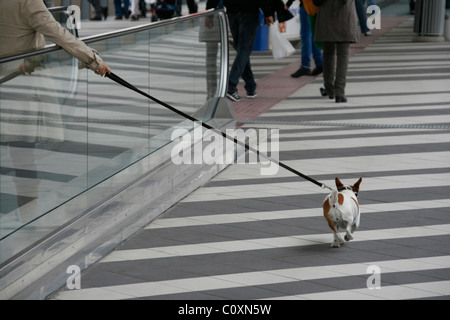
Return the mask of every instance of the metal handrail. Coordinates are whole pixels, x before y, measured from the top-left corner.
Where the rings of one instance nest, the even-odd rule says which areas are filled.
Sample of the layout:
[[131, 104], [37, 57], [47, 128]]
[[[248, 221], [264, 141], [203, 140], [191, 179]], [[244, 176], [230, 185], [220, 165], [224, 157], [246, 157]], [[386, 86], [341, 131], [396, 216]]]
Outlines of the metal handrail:
[[[219, 20], [222, 26], [221, 29], [221, 39], [228, 39], [228, 21], [224, 9], [212, 9], [198, 13], [150, 23], [139, 26], [127, 28], [97, 35], [85, 37], [80, 39], [87, 44], [93, 43], [122, 36], [175, 24], [181, 21], [188, 21], [218, 13]], [[219, 96], [225, 96], [227, 88], [227, 77], [229, 65], [229, 54], [228, 45], [221, 46], [221, 57], [222, 57], [219, 84]], [[11, 56], [0, 58], [0, 64], [13, 61], [51, 53], [56, 52], [63, 49], [61, 47], [55, 44], [51, 44], [42, 49]], [[56, 7], [51, 9], [56, 12], [57, 11], [67, 10], [67, 7]]]
[[[150, 23], [139, 26], [127, 28], [119, 30], [92, 36], [85, 37], [80, 39], [87, 44], [95, 42], [109, 39], [131, 34], [156, 28], [163, 26], [174, 24], [175, 22], [187, 20], [186, 21], [192, 20], [200, 16], [206, 16], [216, 11], [223, 12], [223, 9], [211, 9], [206, 11], [199, 13], [155, 22]], [[63, 48], [55, 44], [51, 44], [42, 49], [31, 52], [19, 54], [11, 56], [0, 58], [0, 63], [10, 62], [15, 60], [27, 58], [44, 54], [60, 50]]]
[[66, 6], [58, 6], [56, 7], [52, 7], [47, 9], [52, 13], [63, 11], [67, 11], [68, 7]]

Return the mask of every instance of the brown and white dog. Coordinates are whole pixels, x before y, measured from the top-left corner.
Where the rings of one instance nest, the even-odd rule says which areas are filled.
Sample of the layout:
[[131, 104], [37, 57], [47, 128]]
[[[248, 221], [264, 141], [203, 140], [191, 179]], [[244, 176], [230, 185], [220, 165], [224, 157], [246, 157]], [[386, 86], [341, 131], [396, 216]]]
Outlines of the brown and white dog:
[[346, 230], [345, 240], [349, 241], [353, 239], [352, 233], [359, 227], [360, 221], [360, 207], [357, 198], [362, 178], [361, 178], [352, 186], [344, 186], [340, 180], [337, 177], [335, 180], [337, 189], [325, 198], [323, 205], [324, 216], [333, 232], [333, 242], [331, 243], [331, 247], [338, 247], [345, 242], [344, 241], [339, 233], [339, 228]]

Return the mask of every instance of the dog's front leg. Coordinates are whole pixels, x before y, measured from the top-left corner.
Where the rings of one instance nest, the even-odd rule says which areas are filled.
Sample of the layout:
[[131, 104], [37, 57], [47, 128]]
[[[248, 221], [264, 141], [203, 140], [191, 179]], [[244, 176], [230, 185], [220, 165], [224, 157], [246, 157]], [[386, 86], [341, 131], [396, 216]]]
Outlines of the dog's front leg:
[[344, 241], [339, 233], [340, 232], [335, 232], [333, 236], [333, 241], [331, 245], [331, 247], [335, 248], [339, 248], [340, 246], [340, 245], [344, 244]]

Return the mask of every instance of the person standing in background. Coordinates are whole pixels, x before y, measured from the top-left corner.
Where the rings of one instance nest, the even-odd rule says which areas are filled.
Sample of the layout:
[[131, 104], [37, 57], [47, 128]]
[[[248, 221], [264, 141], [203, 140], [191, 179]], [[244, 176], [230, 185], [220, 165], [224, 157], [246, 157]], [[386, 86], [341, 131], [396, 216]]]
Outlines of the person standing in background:
[[337, 0], [333, 1], [315, 0], [319, 5], [317, 16], [315, 34], [315, 41], [319, 41], [323, 42], [323, 70], [324, 84], [325, 88], [321, 88], [321, 92], [322, 96], [329, 96], [330, 100], [335, 98], [336, 103], [347, 102], [345, 95], [346, 80], [349, 58], [349, 51], [350, 43], [354, 43], [359, 41], [359, 33], [357, 23], [355, 0]]

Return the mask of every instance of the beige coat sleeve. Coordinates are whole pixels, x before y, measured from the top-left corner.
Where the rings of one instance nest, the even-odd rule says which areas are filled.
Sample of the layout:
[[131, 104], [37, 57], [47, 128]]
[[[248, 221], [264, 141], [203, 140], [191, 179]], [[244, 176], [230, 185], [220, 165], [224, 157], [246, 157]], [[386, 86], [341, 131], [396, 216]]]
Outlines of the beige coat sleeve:
[[37, 32], [41, 34], [50, 41], [62, 47], [67, 52], [81, 61], [85, 67], [95, 71], [101, 66], [103, 62], [97, 52], [89, 47], [82, 41], [77, 38], [64, 28], [54, 19], [52, 15], [47, 9], [42, 1], [30, 0], [32, 1], [26, 1], [26, 7], [24, 7], [26, 20], [30, 26]]

